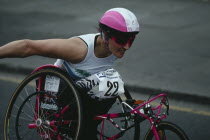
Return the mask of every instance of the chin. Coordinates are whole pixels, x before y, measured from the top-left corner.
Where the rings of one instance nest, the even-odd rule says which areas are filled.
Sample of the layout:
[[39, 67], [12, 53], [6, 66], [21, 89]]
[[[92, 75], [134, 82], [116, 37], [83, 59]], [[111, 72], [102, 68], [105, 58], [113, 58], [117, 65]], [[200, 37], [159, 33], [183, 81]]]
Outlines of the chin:
[[123, 58], [124, 54], [119, 54], [114, 56], [116, 56], [116, 57], [120, 59], [121, 58]]

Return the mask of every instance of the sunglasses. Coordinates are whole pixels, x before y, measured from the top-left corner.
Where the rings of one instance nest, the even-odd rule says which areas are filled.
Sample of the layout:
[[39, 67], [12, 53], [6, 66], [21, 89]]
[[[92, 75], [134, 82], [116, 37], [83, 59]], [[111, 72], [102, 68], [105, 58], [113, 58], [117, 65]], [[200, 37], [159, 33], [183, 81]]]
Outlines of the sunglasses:
[[116, 42], [115, 43], [121, 46], [125, 46], [128, 42], [130, 47], [131, 46], [135, 38], [135, 36], [131, 36], [133, 37], [111, 37], [112, 40]]

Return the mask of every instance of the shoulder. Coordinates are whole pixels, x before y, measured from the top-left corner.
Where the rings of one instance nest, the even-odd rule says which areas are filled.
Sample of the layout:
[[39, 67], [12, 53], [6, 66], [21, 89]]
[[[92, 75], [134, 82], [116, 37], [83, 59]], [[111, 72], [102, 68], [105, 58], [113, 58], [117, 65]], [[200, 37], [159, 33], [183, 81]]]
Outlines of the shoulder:
[[81, 39], [78, 37], [73, 37], [71, 38], [66, 40], [66, 45], [64, 45], [65, 47], [64, 53], [66, 54], [66, 60], [68, 60], [73, 63], [78, 63], [84, 60], [87, 54], [87, 52], [88, 52], [86, 43]]
[[87, 46], [88, 45], [90, 44], [88, 43], [94, 43], [95, 39], [96, 36], [100, 34], [98, 33], [93, 33], [91, 34], [87, 34], [78, 36], [78, 38], [79, 38], [85, 42]]
[[84, 39], [82, 38], [86, 39], [90, 39], [96, 37], [94, 36], [101, 34], [99, 33], [92, 33], [88, 34], [85, 34], [77, 36], [78, 37]]
[[84, 41], [78, 36], [79, 37], [73, 37], [66, 40], [66, 42], [68, 45], [69, 46], [74, 46], [74, 48], [84, 48], [85, 44], [86, 45]]

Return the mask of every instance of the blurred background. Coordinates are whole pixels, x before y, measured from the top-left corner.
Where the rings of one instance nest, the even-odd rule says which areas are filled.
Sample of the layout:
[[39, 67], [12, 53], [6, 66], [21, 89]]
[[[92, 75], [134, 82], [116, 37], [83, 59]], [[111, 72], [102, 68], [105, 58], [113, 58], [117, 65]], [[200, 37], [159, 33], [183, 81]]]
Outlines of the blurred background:
[[[114, 0], [110, 1], [98, 0], [38, 0], [34, 1], [30, 0], [0, 0], [0, 46], [12, 41], [22, 39], [32, 39], [36, 40], [54, 38], [68, 38], [78, 35], [97, 32], [98, 23], [104, 12], [111, 8], [118, 7], [123, 7], [129, 9], [136, 15], [140, 22], [141, 30], [132, 47], [126, 54], [124, 58], [120, 60], [115, 64], [115, 68], [120, 72], [126, 84], [132, 92], [139, 92], [144, 95], [155, 92], [165, 92], [171, 95], [171, 99], [175, 99], [178, 101], [182, 101], [180, 108], [185, 108], [185, 111], [176, 110], [180, 116], [178, 122], [187, 123], [183, 125], [190, 136], [190, 139], [208, 139], [210, 135], [208, 131], [210, 127], [208, 123], [210, 119], [210, 53], [210, 0], [142, 0]], [[3, 119], [8, 100], [12, 93], [18, 83], [17, 81], [29, 73], [37, 67], [46, 64], [53, 64], [55, 59], [36, 56], [22, 59], [18, 58], [0, 59], [0, 86], [1, 90], [0, 103], [0, 107], [2, 111], [0, 117]], [[186, 102], [186, 107], [182, 106], [182, 102]], [[3, 133], [0, 132], [1, 139]]]

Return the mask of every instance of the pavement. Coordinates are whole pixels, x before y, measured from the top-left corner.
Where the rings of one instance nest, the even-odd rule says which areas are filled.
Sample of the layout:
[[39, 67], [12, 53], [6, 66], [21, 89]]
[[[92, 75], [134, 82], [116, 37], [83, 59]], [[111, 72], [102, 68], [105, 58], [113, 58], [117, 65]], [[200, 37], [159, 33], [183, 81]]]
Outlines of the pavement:
[[[131, 91], [139, 92], [147, 94], [164, 92], [169, 94], [170, 98], [210, 105], [210, 47], [210, 2], [207, 0], [170, 0], [172, 1], [162, 0], [158, 1], [152, 0], [143, 1], [135, 0], [131, 1], [121, 0], [117, 0], [112, 2], [91, 0], [85, 4], [80, 4], [84, 1], [65, 1], [37, 0], [35, 4], [34, 1], [22, 0], [13, 2], [4, 0], [0, 2], [0, 46], [11, 41], [25, 38], [34, 39], [57, 38], [67, 38], [73, 36], [92, 32], [96, 32], [97, 22], [105, 10], [114, 7], [125, 7], [132, 10], [140, 20], [141, 28], [141, 32], [135, 41], [132, 48], [126, 54], [124, 58], [116, 62], [115, 67], [123, 77], [126, 84]], [[27, 75], [36, 68], [45, 64], [53, 64], [56, 59], [38, 56], [34, 56], [26, 58], [6, 58], [0, 60], [0, 71]]]

